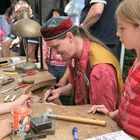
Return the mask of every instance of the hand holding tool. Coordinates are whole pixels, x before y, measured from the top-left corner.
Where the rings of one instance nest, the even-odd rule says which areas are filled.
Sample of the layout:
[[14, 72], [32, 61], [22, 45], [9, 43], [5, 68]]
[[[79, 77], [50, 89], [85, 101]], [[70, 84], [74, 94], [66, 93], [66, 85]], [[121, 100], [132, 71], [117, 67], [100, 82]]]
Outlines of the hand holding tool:
[[47, 99], [51, 96], [51, 93], [54, 88], [52, 86], [49, 93], [49, 95], [46, 99], [46, 102], [51, 102]]

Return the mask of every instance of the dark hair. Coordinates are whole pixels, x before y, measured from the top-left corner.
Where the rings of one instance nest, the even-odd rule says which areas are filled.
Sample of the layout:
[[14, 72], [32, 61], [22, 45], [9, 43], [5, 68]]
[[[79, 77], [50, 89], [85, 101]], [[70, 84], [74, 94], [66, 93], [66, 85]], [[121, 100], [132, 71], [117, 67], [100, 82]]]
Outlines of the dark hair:
[[[91, 35], [87, 28], [80, 26], [74, 26], [69, 30], [67, 31], [69, 32], [70, 32], [75, 36], [80, 37], [84, 39], [85, 38], [87, 38], [91, 41], [101, 45], [101, 46], [105, 48], [111, 52], [103, 42], [96, 38]], [[59, 39], [63, 39], [67, 36], [66, 35], [67, 32], [66, 33], [58, 38]]]
[[53, 12], [58, 12], [60, 16], [67, 16], [67, 14], [61, 9], [52, 9], [49, 13], [47, 17], [46, 16], [46, 21], [51, 18], [52, 18], [53, 14]]
[[5, 15], [8, 17], [12, 15], [14, 11], [14, 6], [12, 4], [12, 6], [6, 9], [5, 11]]

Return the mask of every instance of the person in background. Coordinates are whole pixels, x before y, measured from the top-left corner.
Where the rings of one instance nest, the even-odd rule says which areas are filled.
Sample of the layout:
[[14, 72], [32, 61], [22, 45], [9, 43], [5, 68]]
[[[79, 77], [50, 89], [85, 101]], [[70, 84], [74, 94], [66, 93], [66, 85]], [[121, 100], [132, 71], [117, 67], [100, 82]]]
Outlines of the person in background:
[[11, 33], [10, 32], [10, 27], [8, 23], [7, 22], [5, 15], [5, 10], [9, 7], [10, 7], [12, 3], [10, 2], [13, 0], [1, 0], [0, 3], [0, 28], [7, 34]]
[[[13, 6], [10, 6], [12, 7], [7, 8], [5, 12], [5, 20], [6, 18], [8, 25], [9, 23], [9, 28], [11, 26], [13, 19], [13, 9], [14, 11]], [[7, 35], [5, 31], [4, 33], [4, 31], [1, 27], [0, 30], [0, 47], [2, 47], [2, 43], [4, 39], [5, 39]]]
[[109, 110], [116, 110], [117, 106], [118, 99], [120, 95], [122, 83], [122, 79], [119, 65], [117, 60], [110, 51], [108, 51], [104, 44], [99, 41], [91, 36], [87, 30], [83, 28], [78, 26], [74, 26], [70, 18], [66, 16], [61, 16], [59, 17], [55, 17], [48, 20], [45, 25], [41, 28], [41, 32], [44, 39], [50, 48], [51, 48], [64, 57], [68, 61], [69, 71], [70, 69], [69, 81], [67, 85], [59, 87], [59, 88], [51, 90], [47, 90], [45, 97], [48, 101], [52, 101], [60, 96], [65, 95], [72, 95], [72, 91], [74, 90], [74, 101], [76, 105], [89, 104], [103, 104], [107, 106]]
[[0, 48], [2, 45], [2, 41], [6, 36], [6, 34], [2, 28], [0, 28]]
[[[55, 51], [47, 45], [47, 44], [44, 40], [43, 38], [43, 45], [45, 64], [46, 66], [45, 67], [51, 74], [55, 76], [57, 84], [57, 86], [64, 86], [67, 82], [68, 77], [69, 73], [69, 71], [67, 67], [67, 63], [63, 56], [60, 55], [62, 54], [57, 54], [57, 52]], [[62, 9], [52, 9], [49, 14], [47, 18], [46, 19], [47, 22], [50, 18], [60, 16], [66, 16], [66, 15], [63, 11]]]
[[117, 34], [120, 39], [120, 40], [124, 45], [126, 49], [135, 49], [136, 53], [137, 53], [137, 57], [134, 62], [130, 70], [129, 71], [127, 78], [124, 84], [120, 103], [119, 108], [119, 109], [112, 112], [108, 110], [106, 106], [102, 105], [96, 105], [92, 106], [89, 112], [94, 114], [96, 111], [101, 112], [107, 115], [111, 118], [116, 121], [118, 125], [119, 125], [128, 133], [135, 136], [136, 137], [140, 138], [140, 87], [139, 88], [140, 81], [140, 32], [140, 1], [138, 0], [125, 0], [121, 2], [116, 11], [116, 16], [118, 24], [118, 27]]
[[4, 32], [2, 28], [0, 28], [0, 59], [2, 56], [2, 42], [5, 37], [6, 37], [6, 33]]
[[[9, 112], [14, 108], [19, 105], [25, 106], [29, 106], [27, 105], [31, 102], [32, 96], [30, 92], [29, 94], [25, 95], [21, 95], [19, 98], [12, 102], [6, 103], [1, 103], [0, 106], [0, 114], [8, 113]], [[1, 124], [0, 127], [0, 133], [1, 131], [0, 136], [0, 140], [4, 138], [6, 136], [12, 132], [13, 128], [13, 121], [8, 119], [4, 119], [6, 120], [1, 120], [0, 123]]]
[[[19, 45], [20, 40], [19, 40], [18, 36], [16, 39], [10, 40], [9, 39], [9, 35], [12, 33], [10, 33], [6, 36], [5, 37], [2, 41], [2, 46], [3, 50], [2, 48], [2, 53], [4, 57], [14, 56], [18, 56], [19, 54], [18, 50], [20, 46]], [[12, 6], [6, 9], [5, 14], [5, 15], [7, 22], [11, 28], [11, 26], [14, 20], [14, 5], [12, 5]], [[9, 47], [4, 47], [8, 45]], [[11, 42], [12, 40], [12, 44]], [[10, 42], [10, 46], [9, 45]], [[10, 52], [9, 50], [10, 48]]]
[[119, 40], [117, 36], [116, 35], [116, 29], [117, 31], [116, 25], [115, 16], [114, 18], [115, 11], [119, 2], [118, 0], [85, 0], [85, 6], [83, 9], [81, 13], [81, 17], [80, 21], [81, 25], [87, 28], [93, 36], [97, 38], [103, 42], [115, 55], [118, 59], [119, 61], [120, 55], [120, 51], [121, 49]]
[[[15, 45], [11, 50], [19, 53], [20, 56], [25, 56], [25, 49], [23, 43], [22, 38], [16, 36], [10, 33], [7, 37], [3, 42], [2, 47], [3, 52], [3, 56], [6, 57], [10, 56], [10, 52], [9, 47], [12, 43], [17, 37], [19, 42], [16, 42], [16, 44], [18, 43], [19, 45]], [[33, 15], [32, 12], [32, 10], [30, 6], [27, 1], [21, 0], [20, 0], [15, 4], [14, 9], [14, 15], [15, 21], [13, 23], [20, 19], [21, 13], [26, 12], [30, 15], [31, 19], [36, 20]], [[38, 42], [39, 44], [38, 38], [34, 37], [35, 38], [30, 38], [27, 40], [28, 44], [28, 55], [31, 60], [35, 60], [36, 62], [36, 52], [38, 48]]]
[[79, 25], [80, 21], [80, 18], [81, 12], [84, 6], [84, 0], [79, 0], [81, 1], [77, 0], [69, 0], [68, 4], [66, 5], [64, 10], [71, 19], [73, 21], [74, 25]]
[[8, 24], [11, 26], [12, 22], [13, 24], [14, 14], [13, 16], [14, 9], [14, 5], [13, 5], [9, 7], [8, 7], [5, 12], [5, 16]]

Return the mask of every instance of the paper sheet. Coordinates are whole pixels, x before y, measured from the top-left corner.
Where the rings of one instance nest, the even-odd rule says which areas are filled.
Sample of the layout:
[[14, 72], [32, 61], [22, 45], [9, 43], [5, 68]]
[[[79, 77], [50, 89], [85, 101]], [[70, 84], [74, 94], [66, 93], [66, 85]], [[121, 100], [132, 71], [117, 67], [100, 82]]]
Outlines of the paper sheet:
[[101, 135], [96, 137], [85, 139], [86, 140], [135, 140], [132, 138], [127, 134], [123, 131], [121, 130], [122, 131], [117, 131], [112, 133], [104, 134], [106, 135]]

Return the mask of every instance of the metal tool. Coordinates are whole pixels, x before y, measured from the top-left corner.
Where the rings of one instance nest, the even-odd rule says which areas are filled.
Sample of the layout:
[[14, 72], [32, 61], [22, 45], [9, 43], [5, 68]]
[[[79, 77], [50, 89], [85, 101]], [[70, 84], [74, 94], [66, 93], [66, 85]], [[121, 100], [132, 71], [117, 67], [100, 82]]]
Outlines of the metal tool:
[[4, 102], [7, 102], [10, 96], [11, 95], [7, 95], [4, 100]]
[[13, 90], [13, 88], [10, 88], [6, 89], [0, 92], [0, 94], [4, 94], [8, 92]]
[[27, 84], [20, 84], [22, 85], [18, 85], [17, 87], [6, 89], [0, 92], [0, 94], [4, 94], [8, 92], [13, 90], [14, 91], [20, 89], [18, 88], [23, 88], [29, 85]]
[[27, 84], [23, 84], [19, 85], [13, 89], [14, 91], [20, 89], [21, 88], [23, 88], [29, 85]]
[[5, 72], [6, 75], [10, 76], [14, 76], [18, 74], [17, 72]]
[[4, 61], [0, 61], [0, 64], [8, 63], [8, 61], [6, 60], [2, 60]]
[[0, 66], [3, 66], [8, 65], [8, 61], [6, 60], [2, 61], [0, 61]]
[[7, 95], [4, 99], [5, 104], [6, 103], [8, 102], [12, 102], [16, 99], [16, 95], [13, 95], [10, 99], [10, 95]]
[[16, 99], [16, 95], [12, 95], [14, 96], [10, 99], [10, 102], [12, 102]]
[[4, 80], [2, 84], [3, 85], [1, 86], [6, 85], [15, 81], [15, 79], [13, 78], [9, 78], [5, 80]]
[[15, 69], [9, 68], [11, 69], [4, 69], [3, 72], [16, 72]]
[[34, 82], [34, 80], [32, 80], [20, 79], [18, 84], [20, 85], [21, 84], [33, 84]]
[[22, 72], [21, 77], [30, 76], [37, 74], [36, 73], [36, 71], [29, 71], [25, 73], [23, 73]]

